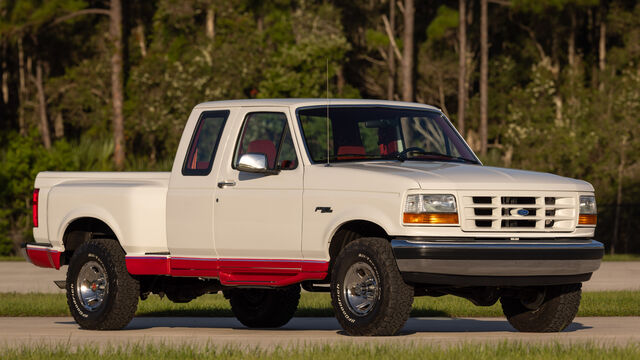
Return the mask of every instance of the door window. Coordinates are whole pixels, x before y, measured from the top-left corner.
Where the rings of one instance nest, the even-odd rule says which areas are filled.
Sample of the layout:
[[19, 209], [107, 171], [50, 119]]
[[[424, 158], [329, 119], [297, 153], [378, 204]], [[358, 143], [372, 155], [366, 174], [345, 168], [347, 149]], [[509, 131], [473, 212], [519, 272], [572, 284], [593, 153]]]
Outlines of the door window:
[[297, 168], [297, 158], [291, 135], [289, 129], [285, 113], [261, 112], [247, 114], [244, 124], [236, 149], [236, 154], [234, 157], [233, 168], [236, 168], [240, 158], [243, 154], [252, 153], [264, 154], [267, 159], [268, 169], [289, 170]]

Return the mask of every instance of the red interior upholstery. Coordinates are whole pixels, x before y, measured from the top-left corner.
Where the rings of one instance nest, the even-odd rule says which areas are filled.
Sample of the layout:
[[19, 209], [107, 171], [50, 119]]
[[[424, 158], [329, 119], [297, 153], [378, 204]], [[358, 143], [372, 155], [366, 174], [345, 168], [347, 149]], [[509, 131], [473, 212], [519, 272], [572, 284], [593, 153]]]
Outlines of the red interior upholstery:
[[258, 153], [265, 154], [267, 158], [267, 162], [270, 169], [274, 168], [276, 152], [275, 144], [269, 140], [253, 140], [248, 146], [247, 153]]
[[207, 169], [209, 165], [209, 162], [207, 161], [198, 161], [196, 164], [196, 169]]
[[380, 154], [383, 155], [387, 155], [392, 154], [397, 152], [398, 148], [397, 143], [399, 142], [394, 140], [395, 141], [390, 142], [387, 144], [381, 144], [379, 145], [380, 149]]
[[366, 152], [364, 146], [340, 146], [338, 150], [338, 155], [348, 154], [349, 155], [366, 155]]
[[340, 146], [338, 149], [338, 159], [345, 160], [353, 159], [357, 159], [364, 158], [356, 155], [366, 155], [366, 152], [364, 146]]

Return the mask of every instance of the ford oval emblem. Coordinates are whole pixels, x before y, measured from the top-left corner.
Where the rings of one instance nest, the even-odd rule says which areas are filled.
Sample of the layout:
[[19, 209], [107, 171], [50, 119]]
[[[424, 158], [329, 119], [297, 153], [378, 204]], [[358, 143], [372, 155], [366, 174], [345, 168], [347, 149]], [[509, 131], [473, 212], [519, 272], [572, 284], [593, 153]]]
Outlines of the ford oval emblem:
[[521, 216], [525, 216], [529, 215], [529, 211], [525, 209], [519, 209], [517, 212], [517, 214]]

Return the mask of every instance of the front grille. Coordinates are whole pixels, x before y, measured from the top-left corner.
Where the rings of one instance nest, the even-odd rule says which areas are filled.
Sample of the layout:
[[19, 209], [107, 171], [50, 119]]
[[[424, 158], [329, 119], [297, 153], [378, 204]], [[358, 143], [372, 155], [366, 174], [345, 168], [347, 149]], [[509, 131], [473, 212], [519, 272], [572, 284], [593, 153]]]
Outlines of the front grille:
[[538, 232], [571, 231], [575, 228], [577, 215], [576, 204], [576, 197], [562, 193], [544, 194], [544, 196], [532, 196], [528, 194], [483, 194], [461, 193], [462, 226], [464, 231], [495, 231]]

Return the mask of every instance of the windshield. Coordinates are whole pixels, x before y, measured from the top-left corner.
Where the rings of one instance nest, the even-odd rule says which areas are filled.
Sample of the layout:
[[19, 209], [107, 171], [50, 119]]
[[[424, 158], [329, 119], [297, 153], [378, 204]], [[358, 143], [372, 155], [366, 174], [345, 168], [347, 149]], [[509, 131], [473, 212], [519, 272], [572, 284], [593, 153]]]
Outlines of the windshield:
[[[329, 158], [331, 162], [391, 159], [402, 161], [409, 160], [436, 161], [451, 161], [480, 163], [446, 118], [438, 111], [404, 108], [370, 107], [330, 107], [328, 111], [329, 117]], [[307, 149], [313, 162], [327, 162], [327, 107], [298, 109], [298, 115]]]

